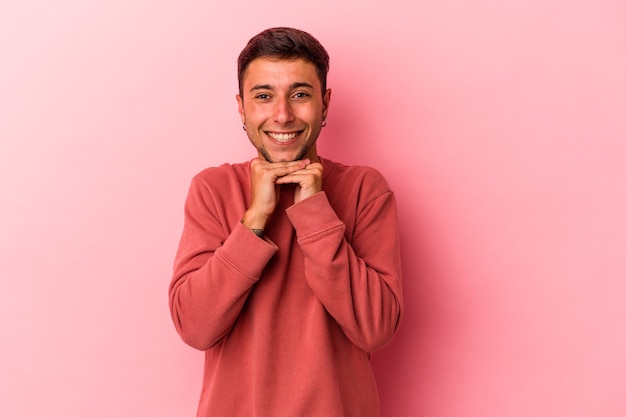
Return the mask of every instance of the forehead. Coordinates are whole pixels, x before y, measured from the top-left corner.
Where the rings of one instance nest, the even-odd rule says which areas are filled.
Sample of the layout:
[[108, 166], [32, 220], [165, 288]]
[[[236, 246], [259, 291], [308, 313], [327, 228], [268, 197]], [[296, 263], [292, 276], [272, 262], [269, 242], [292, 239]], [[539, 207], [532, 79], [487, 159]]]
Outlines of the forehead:
[[307, 83], [316, 86], [320, 86], [321, 84], [314, 64], [301, 58], [293, 59], [284, 59], [261, 57], [251, 61], [243, 76], [243, 82], [244, 86], [264, 85], [270, 85], [276, 87], [292, 85], [294, 83]]

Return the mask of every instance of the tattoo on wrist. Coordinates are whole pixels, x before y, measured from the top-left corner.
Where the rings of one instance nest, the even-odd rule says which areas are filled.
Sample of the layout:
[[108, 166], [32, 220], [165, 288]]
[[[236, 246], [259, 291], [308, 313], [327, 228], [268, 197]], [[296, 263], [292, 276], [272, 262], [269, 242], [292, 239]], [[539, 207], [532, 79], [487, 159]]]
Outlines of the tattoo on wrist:
[[[264, 230], [262, 229], [249, 228], [249, 230], [250, 230], [259, 237], [259, 238], [264, 239]], [[245, 226], [243, 218], [240, 222], [241, 222], [241, 224]], [[247, 225], [246, 227], [248, 228]]]

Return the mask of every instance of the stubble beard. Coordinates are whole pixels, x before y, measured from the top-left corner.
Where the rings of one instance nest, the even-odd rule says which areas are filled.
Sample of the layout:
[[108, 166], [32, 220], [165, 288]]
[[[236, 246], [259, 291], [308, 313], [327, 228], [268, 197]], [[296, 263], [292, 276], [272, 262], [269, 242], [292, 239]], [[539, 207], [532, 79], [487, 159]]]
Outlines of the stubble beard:
[[261, 147], [257, 150], [266, 161], [271, 163], [280, 162], [291, 162], [300, 160], [304, 158], [311, 148], [312, 144], [307, 144], [300, 148], [295, 158], [289, 161], [281, 160], [283, 161], [277, 161], [272, 158], [269, 153], [265, 147]]

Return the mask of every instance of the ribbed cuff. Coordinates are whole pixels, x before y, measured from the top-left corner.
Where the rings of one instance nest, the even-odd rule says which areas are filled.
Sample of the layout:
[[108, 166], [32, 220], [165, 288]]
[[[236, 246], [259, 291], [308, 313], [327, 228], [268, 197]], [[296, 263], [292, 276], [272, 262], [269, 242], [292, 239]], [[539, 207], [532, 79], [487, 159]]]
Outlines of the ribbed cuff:
[[345, 227], [343, 223], [336, 214], [329, 202], [326, 194], [322, 191], [288, 208], [286, 212], [291, 222], [296, 230], [298, 241], [337, 227]]

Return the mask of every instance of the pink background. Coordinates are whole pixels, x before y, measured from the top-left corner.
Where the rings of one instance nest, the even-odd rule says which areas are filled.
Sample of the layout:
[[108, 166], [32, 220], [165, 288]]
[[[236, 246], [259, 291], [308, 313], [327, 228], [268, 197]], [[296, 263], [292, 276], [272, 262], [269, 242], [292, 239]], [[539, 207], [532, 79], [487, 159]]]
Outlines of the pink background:
[[626, 412], [626, 7], [622, 0], [514, 0], [321, 1], [294, 5], [292, 1], [174, 2], [155, 0], [22, 0], [0, 4], [0, 333], [0, 416], [193, 417], [200, 387], [202, 354], [184, 345], [175, 333], [167, 307], [167, 288], [182, 221], [182, 206], [191, 176], [205, 167], [255, 156], [241, 129], [236, 107], [236, 57], [248, 38], [269, 26], [288, 25], [311, 31], [331, 52], [330, 86], [334, 89], [328, 125], [320, 138], [320, 154], [339, 161], [372, 165], [384, 173], [398, 194], [407, 314], [394, 343], [373, 356], [386, 417], [526, 417], [530, 416], [623, 417]]

